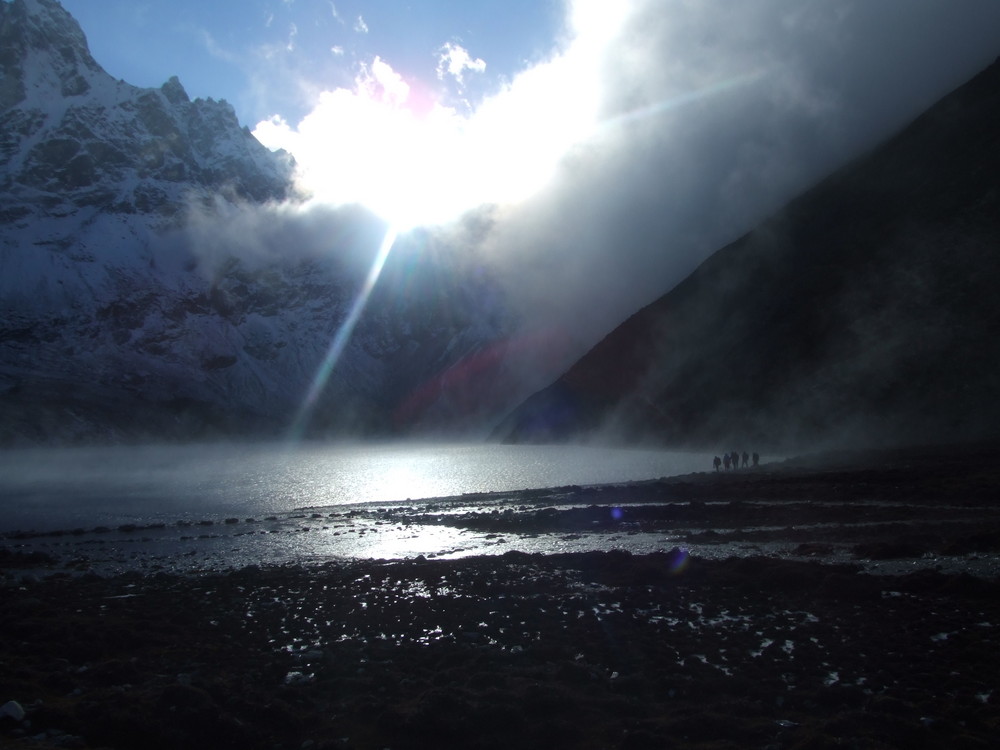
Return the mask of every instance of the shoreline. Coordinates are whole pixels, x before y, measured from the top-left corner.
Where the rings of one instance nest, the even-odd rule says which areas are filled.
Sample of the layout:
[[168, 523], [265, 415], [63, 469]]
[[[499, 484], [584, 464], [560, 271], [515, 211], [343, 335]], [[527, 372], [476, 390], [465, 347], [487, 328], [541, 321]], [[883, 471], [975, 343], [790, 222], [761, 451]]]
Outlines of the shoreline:
[[560, 553], [620, 549], [640, 554], [683, 547], [697, 556], [714, 559], [760, 556], [861, 565], [873, 573], [903, 572], [922, 567], [994, 577], [1000, 573], [1000, 467], [992, 463], [995, 445], [822, 454], [765, 464], [756, 469], [697, 473], [634, 482], [484, 493], [411, 501], [313, 507], [257, 518], [225, 517], [67, 529], [0, 533], [0, 584], [29, 575], [144, 572], [218, 572], [248, 565], [321, 564], [327, 560], [445, 558], [524, 552]]
[[[629, 540], [667, 528], [691, 538], [712, 533], [749, 546], [746, 556], [717, 559], [691, 554], [680, 544], [642, 555], [622, 549], [544, 554], [515, 551], [450, 559], [339, 559], [302, 565], [244, 566], [189, 575], [166, 568], [105, 576], [56, 564], [40, 577], [1, 555], [0, 637], [7, 646], [0, 663], [0, 705], [14, 700], [25, 716], [0, 718], [0, 744], [25, 748], [361, 748], [583, 748], [890, 747], [989, 746], [1000, 728], [1000, 579], [938, 570], [925, 549], [950, 544], [977, 548], [962, 554], [995, 559], [1000, 535], [997, 472], [981, 453], [961, 452], [808, 468], [797, 461], [755, 474], [697, 475], [623, 485], [561, 489], [574, 501], [561, 507], [541, 490], [509, 513], [486, 505], [451, 516], [411, 503], [380, 519], [428, 533], [441, 525], [528, 541], [547, 536]], [[912, 572], [893, 576], [865, 570], [868, 557], [842, 561], [830, 551], [871, 543], [873, 554], [914, 563]], [[800, 557], [761, 554], [763, 533], [775, 534]]]

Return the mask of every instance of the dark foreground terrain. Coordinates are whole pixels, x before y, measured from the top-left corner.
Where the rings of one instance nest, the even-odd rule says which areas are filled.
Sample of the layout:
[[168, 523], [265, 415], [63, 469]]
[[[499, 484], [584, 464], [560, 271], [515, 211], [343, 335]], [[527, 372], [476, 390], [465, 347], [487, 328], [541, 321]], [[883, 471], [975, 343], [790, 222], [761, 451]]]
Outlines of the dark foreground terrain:
[[[989, 576], [941, 571], [921, 549], [969, 561], [996, 553], [996, 477], [983, 450], [829, 457], [824, 467], [790, 463], [772, 471], [667, 482], [674, 509], [651, 514], [653, 525], [680, 513], [679, 494], [697, 502], [831, 502], [839, 498], [861, 519], [866, 509], [877, 514], [865, 535], [886, 534], [871, 556], [855, 542], [856, 564], [836, 563], [820, 543], [816, 561], [758, 556], [718, 560], [690, 557], [679, 548], [642, 556], [618, 550], [556, 555], [507, 554], [454, 560], [342, 561], [311, 567], [256, 568], [184, 576], [174, 573], [72, 576], [60, 568], [50, 576], [24, 578], [20, 571], [38, 563], [8, 549], [0, 558], [4, 581], [0, 611], [0, 705], [10, 701], [0, 722], [0, 745], [21, 748], [659, 748], [992, 747], [1000, 730], [1000, 582]], [[908, 544], [893, 545], [912, 517], [934, 518], [944, 504], [964, 519], [957, 527], [925, 521]], [[910, 560], [912, 573], [888, 576], [861, 566], [873, 558]], [[525, 515], [538, 527], [554, 524], [552, 512]], [[579, 533], [580, 516], [563, 515], [567, 533]], [[908, 517], [883, 518], [885, 502]], [[651, 483], [647, 492], [666, 492], [664, 483]], [[592, 507], [588, 524], [607, 515]], [[788, 526], [789, 551], [800, 544]]]

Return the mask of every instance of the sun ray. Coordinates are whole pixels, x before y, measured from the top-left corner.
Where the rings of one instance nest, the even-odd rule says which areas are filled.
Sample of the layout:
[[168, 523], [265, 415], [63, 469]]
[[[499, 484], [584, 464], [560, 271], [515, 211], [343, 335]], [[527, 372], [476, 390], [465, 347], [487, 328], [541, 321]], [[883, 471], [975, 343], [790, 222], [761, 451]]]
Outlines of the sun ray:
[[321, 395], [363, 312], [398, 236], [398, 230], [391, 224], [387, 229], [375, 258], [362, 287], [354, 301], [347, 316], [341, 324], [313, 378], [312, 382], [289, 430], [289, 442], [296, 443], [300, 441]]
[[712, 83], [695, 90], [676, 95], [647, 106], [605, 120], [599, 124], [597, 130], [604, 130], [665, 113], [726, 92], [755, 83], [763, 79], [770, 72], [765, 69], [761, 69]]

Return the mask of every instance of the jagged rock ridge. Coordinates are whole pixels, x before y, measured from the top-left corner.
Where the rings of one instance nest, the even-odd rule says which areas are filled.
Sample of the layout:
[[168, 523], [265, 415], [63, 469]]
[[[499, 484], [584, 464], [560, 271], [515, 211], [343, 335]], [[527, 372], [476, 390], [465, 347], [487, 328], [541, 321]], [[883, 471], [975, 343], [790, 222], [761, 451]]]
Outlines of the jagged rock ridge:
[[238, 122], [233, 108], [224, 101], [190, 100], [176, 77], [159, 89], [140, 89], [110, 78], [91, 56], [79, 25], [53, 0], [18, 0], [0, 5], [0, 42], [4, 51], [0, 63], [0, 105], [3, 140], [0, 144], [7, 220], [29, 215], [33, 206], [65, 211], [68, 206], [125, 212], [176, 212], [190, 187], [232, 191], [235, 195], [257, 201], [286, 197], [292, 167], [288, 155], [268, 152]]

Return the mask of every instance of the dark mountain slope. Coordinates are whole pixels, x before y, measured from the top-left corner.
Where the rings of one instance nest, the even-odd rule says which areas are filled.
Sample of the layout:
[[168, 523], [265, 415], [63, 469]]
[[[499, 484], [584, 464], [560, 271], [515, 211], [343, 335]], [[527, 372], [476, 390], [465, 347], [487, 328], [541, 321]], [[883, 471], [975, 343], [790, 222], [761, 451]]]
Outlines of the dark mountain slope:
[[549, 387], [531, 397], [497, 428], [496, 436], [508, 441], [559, 440], [595, 436], [701, 445], [792, 445], [806, 441], [851, 440], [900, 442], [965, 439], [1000, 432], [1000, 96], [1000, 60], [926, 112], [897, 136], [804, 194], [763, 225], [713, 255], [677, 287], [623, 323]]

